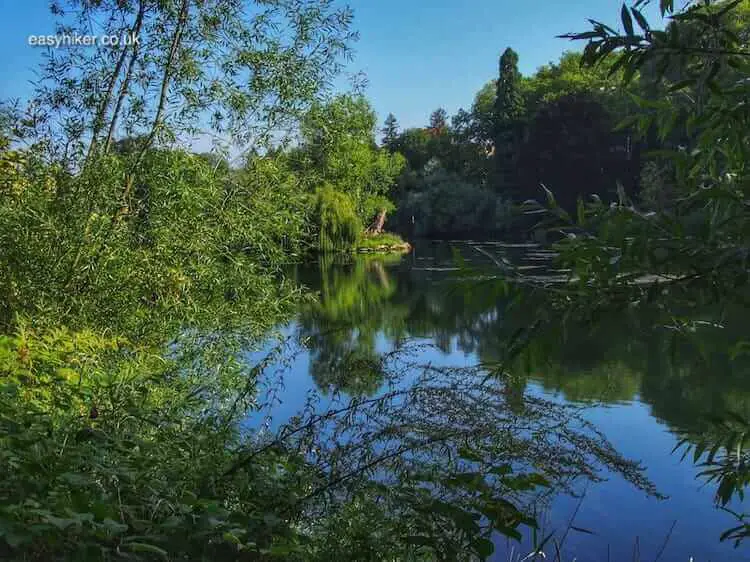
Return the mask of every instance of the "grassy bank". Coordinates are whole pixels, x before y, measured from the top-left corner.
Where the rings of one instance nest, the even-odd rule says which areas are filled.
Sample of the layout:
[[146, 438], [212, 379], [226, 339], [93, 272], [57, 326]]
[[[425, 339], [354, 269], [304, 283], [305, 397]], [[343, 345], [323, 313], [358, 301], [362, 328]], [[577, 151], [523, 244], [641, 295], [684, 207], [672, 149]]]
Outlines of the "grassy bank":
[[380, 234], [362, 237], [358, 242], [354, 250], [360, 253], [408, 253], [411, 249], [411, 245], [396, 234], [384, 232]]

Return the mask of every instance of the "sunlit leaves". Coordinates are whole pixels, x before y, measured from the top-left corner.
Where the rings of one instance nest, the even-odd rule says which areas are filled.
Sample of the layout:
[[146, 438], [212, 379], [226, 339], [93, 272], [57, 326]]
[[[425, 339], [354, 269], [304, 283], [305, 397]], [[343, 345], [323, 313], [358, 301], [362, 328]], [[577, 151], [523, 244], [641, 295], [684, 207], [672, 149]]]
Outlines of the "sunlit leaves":
[[[388, 195], [404, 165], [404, 158], [399, 154], [380, 149], [375, 144], [375, 115], [368, 101], [360, 96], [339, 95], [326, 103], [314, 104], [302, 122], [301, 131], [304, 143], [299, 155], [299, 166], [304, 168], [306, 162], [310, 167], [304, 170], [305, 179], [313, 189], [325, 186], [339, 192], [353, 203], [357, 219], [364, 224], [369, 224], [376, 212], [382, 209], [389, 211], [394, 207], [388, 199]], [[326, 252], [332, 248], [321, 246]]]
[[[244, 441], [237, 427], [248, 406], [240, 381], [253, 378], [220, 349], [212, 361], [209, 342], [179, 342], [168, 360], [124, 342], [115, 343], [101, 336], [59, 329], [40, 334], [24, 329], [14, 338], [3, 338], [0, 348], [4, 358], [0, 389], [0, 466], [6, 476], [0, 484], [0, 545], [17, 558], [40, 556], [96, 560], [104, 553], [126, 552], [157, 555], [216, 556], [226, 559], [239, 549], [255, 552], [263, 549], [294, 550], [293, 534], [287, 527], [289, 513], [279, 512], [301, 492], [289, 474], [300, 475], [298, 461], [276, 450], [255, 460], [264, 468], [257, 472], [253, 469], [223, 480], [217, 478], [234, 458], [231, 451]], [[81, 372], [77, 381], [56, 377], [60, 367]]]
[[[64, 2], [53, 12], [66, 30], [90, 33], [92, 24], [101, 35], [124, 35], [138, 29], [138, 46], [122, 45], [109, 49], [69, 49], [46, 57], [29, 114], [40, 110], [44, 117], [29, 131], [37, 138], [55, 138], [58, 143], [49, 147], [54, 158], [61, 158], [74, 167], [111, 142], [104, 137], [155, 133], [157, 143], [179, 138], [185, 133], [205, 133], [215, 127], [225, 144], [264, 145], [278, 140], [278, 131], [295, 123], [314, 100], [329, 88], [357, 35], [351, 31], [352, 12], [328, 2], [289, 0], [258, 4], [252, 8], [234, 0], [214, 0], [187, 3], [188, 17], [183, 18], [175, 2]], [[210, 115], [222, 115], [221, 119], [209, 120]], [[167, 97], [153, 94], [162, 91]]]

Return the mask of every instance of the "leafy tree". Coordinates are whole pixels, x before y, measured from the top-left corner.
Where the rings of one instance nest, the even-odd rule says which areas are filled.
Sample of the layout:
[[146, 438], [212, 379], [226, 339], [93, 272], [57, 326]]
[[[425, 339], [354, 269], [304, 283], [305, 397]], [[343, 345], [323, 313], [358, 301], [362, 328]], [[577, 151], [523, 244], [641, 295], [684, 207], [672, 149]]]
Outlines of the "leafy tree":
[[[622, 33], [598, 21], [591, 21], [591, 30], [566, 35], [571, 39], [588, 41], [582, 61], [590, 66], [613, 55], [627, 82], [639, 74], [648, 96], [634, 98], [640, 110], [627, 120], [643, 136], [665, 143], [661, 154], [669, 164], [667, 182], [655, 177], [654, 183], [668, 186], [680, 195], [666, 204], [649, 193], [654, 211], [642, 214], [621, 191], [616, 202], [580, 205], [575, 223], [557, 208], [550, 197], [550, 213], [564, 220], [564, 231], [571, 234], [558, 245], [563, 263], [575, 272], [582, 295], [599, 306], [624, 308], [627, 303], [656, 300], [659, 307], [667, 311], [678, 334], [690, 336], [697, 326], [683, 311], [697, 302], [707, 302], [720, 309], [700, 322], [722, 321], [736, 299], [744, 303], [748, 284], [747, 266], [748, 224], [747, 204], [750, 110], [746, 102], [749, 93], [750, 55], [745, 38], [734, 30], [747, 2], [715, 2], [689, 3], [677, 10], [671, 0], [659, 0], [661, 15], [671, 14], [672, 23], [664, 30], [653, 29], [642, 11], [643, 1], [621, 6]], [[733, 540], [737, 546], [750, 536], [750, 524], [746, 515], [726, 508], [733, 496], [743, 498], [748, 483], [747, 454], [741, 444], [747, 433], [747, 417], [728, 407], [717, 415], [710, 432], [687, 433], [684, 453], [693, 452], [693, 460], [702, 467], [701, 476], [717, 486], [716, 503], [738, 518], [735, 526], [721, 534], [720, 540]], [[636, 286], [632, 281], [646, 273], [671, 275], [668, 289]], [[661, 382], [651, 380], [650, 392]], [[732, 345], [729, 355], [735, 356], [738, 348]], [[676, 295], [676, 304], [664, 295]], [[658, 176], [660, 171], [651, 169], [649, 175]], [[701, 340], [701, 355], [707, 356]]]
[[432, 112], [428, 129], [427, 129], [431, 137], [428, 148], [432, 160], [444, 166], [447, 161], [451, 160], [453, 149], [452, 135], [448, 125], [448, 118], [447, 113], [442, 107]]
[[430, 135], [425, 129], [419, 128], [410, 128], [402, 132], [397, 141], [396, 146], [398, 151], [405, 157], [410, 169], [420, 172], [431, 158], [429, 146], [430, 140]]
[[496, 93], [493, 116], [494, 124], [494, 155], [496, 167], [496, 178], [495, 185], [498, 190], [509, 195], [513, 195], [517, 189], [516, 166], [520, 145], [522, 121], [525, 112], [521, 86], [522, 78], [517, 66], [518, 62], [518, 55], [509, 47], [503, 52], [499, 62], [499, 73], [496, 85]]
[[616, 196], [618, 182], [633, 193], [634, 176], [638, 174], [638, 162], [631, 158], [621, 136], [613, 131], [616, 123], [605, 107], [594, 97], [583, 94], [573, 94], [556, 98], [543, 104], [527, 125], [527, 137], [522, 147], [519, 163], [523, 199], [535, 199], [542, 195], [540, 184], [553, 191], [557, 204], [572, 213], [576, 211], [577, 199], [589, 200], [593, 193], [603, 197]]
[[315, 196], [313, 215], [317, 225], [319, 239], [318, 246], [323, 252], [344, 251], [352, 249], [361, 235], [363, 228], [362, 223], [357, 214], [353, 200], [346, 193], [333, 189], [329, 184], [318, 190]]
[[488, 156], [488, 148], [491, 144], [491, 140], [482, 137], [479, 125], [473, 114], [460, 108], [456, 115], [452, 116], [450, 132], [450, 144], [442, 162], [446, 170], [453, 172], [474, 183], [485, 185], [488, 175], [490, 162]]
[[[566, 51], [558, 61], [538, 68], [534, 75], [522, 81], [522, 89], [529, 118], [533, 118], [534, 111], [557, 98], [584, 95], [601, 103], [618, 123], [636, 109], [629, 97], [628, 89], [622, 86], [623, 71], [614, 67], [615, 57], [607, 57], [595, 66], [582, 65], [582, 54], [578, 52]], [[635, 87], [631, 87], [630, 92], [634, 93]]]
[[[640, 111], [629, 119], [643, 137], [653, 130], [663, 139], [677, 128], [689, 137], [688, 150], [669, 148], [663, 152], [675, 167], [674, 182], [681, 196], [675, 204], [654, 214], [645, 214], [632, 207], [623, 193], [612, 206], [597, 202], [579, 212], [580, 222], [591, 235], [575, 241], [570, 237], [564, 245], [568, 256], [588, 254], [588, 258], [576, 263], [584, 277], [607, 285], [640, 272], [665, 272], [678, 275], [694, 286], [709, 283], [719, 295], [726, 291], [731, 295], [746, 284], [746, 273], [739, 257], [746, 242], [745, 213], [742, 194], [747, 190], [748, 128], [750, 113], [746, 104], [738, 102], [747, 98], [748, 52], [736, 33], [727, 30], [732, 18], [728, 16], [740, 3], [711, 2], [689, 6], [675, 12], [673, 2], [665, 1], [659, 3], [663, 14], [674, 12], [673, 19], [681, 24], [689, 23], [692, 29], [683, 36], [677, 24], [663, 31], [652, 30], [641, 10], [642, 1], [622, 8], [620, 16], [624, 31], [620, 33], [599, 22], [593, 22], [591, 31], [570, 34], [566, 37], [588, 41], [582, 62], [592, 64], [614, 55], [616, 65], [624, 70], [624, 80], [632, 80], [638, 72], [654, 65], [647, 73], [659, 88], [666, 83], [668, 92], [658, 100], [635, 98]], [[619, 248], [613, 256], [611, 248]]]
[[375, 140], [375, 114], [367, 100], [362, 97], [341, 95], [324, 104], [315, 104], [302, 123], [304, 153], [311, 163], [311, 181], [313, 185], [326, 184], [350, 197], [362, 222], [369, 224], [377, 214], [375, 223], [382, 229], [386, 214], [393, 207], [387, 196], [404, 164], [402, 156], [378, 149]]
[[[0, 285], [7, 308], [17, 312], [66, 311], [84, 324], [103, 320], [112, 309], [122, 311], [112, 317], [132, 322], [156, 319], [160, 308], [225, 291], [242, 293], [230, 266], [219, 276], [216, 271], [228, 264], [252, 261], [254, 272], [278, 262], [281, 246], [299, 251], [305, 230], [289, 214], [298, 212], [299, 197], [271, 203], [265, 177], [248, 174], [245, 179], [262, 183], [235, 189], [237, 179], [227, 167], [220, 169], [173, 147], [193, 133], [211, 129], [241, 143], [263, 144], [268, 130], [294, 122], [325, 90], [351, 40], [349, 11], [310, 1], [275, 2], [251, 11], [233, 0], [137, 2], [55, 2], [52, 11], [69, 32], [103, 33], [138, 32], [140, 43], [100, 49], [65, 49], [45, 60], [37, 90], [27, 107], [4, 107], [13, 117], [2, 122], [10, 146], [29, 146], [14, 166], [28, 184], [16, 198], [3, 197], [0, 206]], [[267, 282], [262, 274], [247, 277], [248, 294]], [[253, 222], [270, 226], [276, 219], [288, 232], [254, 230]], [[153, 316], [135, 313], [145, 302], [154, 309]], [[263, 215], [252, 210], [256, 202]]]
[[[305, 317], [314, 353], [311, 369], [322, 387], [347, 389], [358, 397], [339, 411], [292, 418], [277, 436], [251, 431], [247, 416], [258, 407], [258, 380], [272, 358], [249, 365], [246, 351], [272, 324], [288, 320], [299, 295], [278, 274], [281, 263], [302, 256], [311, 243], [324, 250], [349, 249], [375, 214], [381, 229], [404, 158], [376, 147], [374, 112], [363, 97], [323, 95], [351, 41], [350, 12], [319, 0], [278, 0], [247, 5], [236, 0], [70, 0], [52, 5], [61, 23], [77, 31], [141, 35], [142, 43], [95, 50], [65, 50], [47, 58], [35, 101], [24, 111], [0, 112], [0, 497], [0, 557], [21, 560], [131, 558], [251, 560], [487, 558], [496, 531], [517, 537], [519, 525], [535, 525], [523, 503], [529, 491], [595, 476], [595, 467], [605, 464], [647, 489], [636, 465], [621, 458], [593, 427], [566, 408], [526, 396], [524, 367], [551, 356], [558, 339], [519, 355], [519, 343], [530, 332], [528, 307], [512, 319], [494, 293], [488, 308], [473, 293], [445, 299], [443, 289], [421, 277], [421, 290], [408, 299], [378, 261], [355, 272], [352, 283], [324, 290], [318, 312], [328, 321], [357, 321], [335, 336]], [[660, 33], [645, 23], [639, 2], [621, 12], [624, 35], [600, 24], [578, 38], [592, 40], [580, 59], [603, 68], [576, 70], [572, 55], [524, 82], [511, 49], [502, 55], [499, 79], [480, 91], [471, 112], [461, 112], [448, 128], [446, 112], [435, 112], [430, 128], [393, 132], [394, 145], [410, 162], [400, 212], [419, 234], [449, 236], [502, 233], [509, 207], [483, 184], [482, 148], [494, 141], [499, 189], [514, 190], [521, 126], [527, 119], [532, 180], [553, 183], [565, 164], [575, 163], [574, 182], [590, 185], [618, 175], [608, 161], [610, 115], [603, 107], [620, 92], [595, 90], [612, 76], [656, 81], [665, 99], [635, 96], [638, 111], [629, 124], [664, 139], [677, 127], [691, 150], [672, 150], [673, 182], [683, 196], [651, 214], [641, 213], [620, 189], [616, 203], [579, 204], [571, 221], [572, 190], [549, 200], [555, 227], [570, 235], [556, 245], [560, 263], [575, 276], [556, 290], [536, 315], [553, 319], [572, 303], [638, 306], [665, 293], [627, 284], [644, 272], [669, 273], [690, 307], [719, 295], [747, 292], [748, 38], [737, 3], [709, 2], [677, 12], [677, 24]], [[507, 363], [514, 373], [507, 383], [461, 369], [399, 372], [374, 351], [387, 319], [391, 337], [430, 332], [446, 346], [458, 330], [460, 344]], [[217, 155], [197, 155], [177, 148], [181, 140], [209, 129], [246, 149], [244, 167], [235, 169]], [[748, 480], [740, 453], [715, 456], [723, 501]], [[298, 124], [301, 142], [291, 150], [270, 142]], [[687, 333], [698, 324], [671, 309], [663, 315]], [[635, 378], [625, 359], [610, 364], [628, 378], [628, 393]], [[381, 397], [364, 399], [385, 381], [394, 386]], [[651, 375], [642, 391], [655, 393], [660, 381]], [[667, 342], [661, 339], [652, 356], [667, 356]], [[744, 523], [727, 536], [742, 538]]]
[[[124, 135], [142, 140], [129, 167], [136, 168], [152, 144], [169, 143], [188, 135], [211, 131], [246, 146], [268, 141], [270, 133], [291, 124], [326, 89], [328, 81], [340, 70], [340, 58], [347, 53], [354, 36], [349, 30], [351, 12], [312, 0], [275, 2], [250, 11], [240, 2], [229, 0], [210, 0], [202, 3], [188, 0], [113, 2], [82, 2], [68, 0], [52, 3], [53, 13], [68, 32], [137, 36], [140, 41], [101, 49], [66, 49], [46, 58], [33, 102], [29, 106], [24, 134], [29, 138], [44, 139], [50, 156], [60, 158], [68, 168], [75, 169], [110, 150], [117, 137]], [[133, 189], [130, 179], [124, 189]]]
[[471, 109], [471, 117], [473, 121], [473, 135], [476, 141], [481, 143], [489, 149], [494, 144], [496, 131], [495, 124], [495, 106], [497, 94], [496, 80], [492, 80], [483, 86], [475, 96]]
[[[401, 231], [407, 232], [418, 237], [455, 238], [474, 236], [496, 237], [507, 228], [509, 211], [505, 203], [492, 190], [470, 183], [454, 173], [446, 173], [442, 168], [438, 168], [418, 181], [403, 197], [399, 202], [398, 221]], [[414, 226], [410, 223], [414, 216]]]

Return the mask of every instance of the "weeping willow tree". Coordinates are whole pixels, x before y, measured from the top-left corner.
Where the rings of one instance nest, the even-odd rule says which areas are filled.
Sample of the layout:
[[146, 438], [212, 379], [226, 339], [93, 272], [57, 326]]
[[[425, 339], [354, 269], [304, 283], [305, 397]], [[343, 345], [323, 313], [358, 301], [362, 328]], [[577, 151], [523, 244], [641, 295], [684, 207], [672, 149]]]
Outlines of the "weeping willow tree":
[[314, 208], [314, 216], [317, 223], [318, 231], [319, 249], [324, 252], [347, 251], [353, 249], [363, 229], [363, 225], [357, 214], [353, 200], [345, 193], [333, 189], [329, 184], [318, 190], [316, 194]]
[[306, 172], [314, 185], [323, 185], [346, 195], [353, 205], [356, 214], [362, 223], [368, 225], [367, 234], [381, 234], [385, 224], [387, 213], [395, 208], [389, 197], [389, 193], [405, 164], [403, 156], [379, 148], [375, 142], [376, 120], [375, 113], [366, 99], [360, 96], [340, 95], [327, 102], [313, 105], [300, 124], [303, 141], [302, 154], [308, 165]]

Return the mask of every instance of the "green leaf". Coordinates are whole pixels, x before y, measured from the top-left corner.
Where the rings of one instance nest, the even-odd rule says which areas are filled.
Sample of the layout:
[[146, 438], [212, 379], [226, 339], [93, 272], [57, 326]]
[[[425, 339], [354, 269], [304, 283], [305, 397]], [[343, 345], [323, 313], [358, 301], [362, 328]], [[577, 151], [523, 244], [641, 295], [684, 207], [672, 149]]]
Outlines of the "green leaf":
[[129, 528], [128, 524], [123, 524], [113, 520], [109, 518], [105, 518], [102, 523], [105, 528], [113, 535], [118, 535], [126, 532]]
[[677, 82], [671, 86], [668, 90], [668, 92], [673, 93], [679, 91], [688, 87], [692, 85], [695, 81], [690, 79], [686, 79]]
[[419, 546], [435, 547], [435, 540], [429, 536], [415, 535], [407, 536], [405, 539], [407, 543]]
[[75, 524], [75, 520], [69, 519], [60, 518], [50, 515], [48, 515], [43, 518], [45, 522], [49, 523], [56, 527], [56, 528], [60, 530], [64, 530], [71, 525]]
[[631, 11], [637, 22], [640, 28], [645, 32], [650, 31], [650, 27], [647, 21], [640, 10], [634, 7], [631, 10]]
[[484, 459], [475, 452], [467, 447], [463, 447], [458, 449], [458, 453], [461, 458], [472, 461], [476, 462], [480, 462]]
[[717, 490], [716, 495], [722, 505], [726, 505], [730, 500], [735, 490], [735, 479], [733, 475], [726, 475], [722, 478]]
[[123, 543], [122, 547], [134, 552], [144, 552], [158, 555], [166, 559], [168, 558], [168, 553], [163, 549], [152, 544], [137, 542], [127, 542]]
[[494, 529], [498, 532], [510, 538], [520, 541], [523, 539], [522, 534], [515, 528], [501, 525], [499, 526], [494, 526]]
[[553, 208], [557, 208], [557, 204], [554, 195], [551, 190], [548, 189], [544, 184], [540, 184], [541, 187], [545, 193], [548, 205]]
[[494, 545], [491, 540], [485, 538], [481, 538], [474, 542], [473, 545], [476, 552], [481, 558], [485, 559], [489, 557], [493, 554], [495, 549]]
[[693, 464], [697, 463], [699, 459], [707, 447], [705, 443], [699, 443], [695, 448], [693, 456]]
[[615, 126], [614, 131], [622, 131], [628, 129], [634, 125], [638, 122], [639, 116], [637, 115], [630, 115], [623, 119]]
[[725, 5], [714, 15], [718, 18], [722, 17], [730, 11], [744, 2], [746, 0], [734, 0], [729, 2]]
[[224, 540], [228, 542], [233, 544], [238, 545], [242, 544], [241, 541], [234, 533], [227, 531], [222, 536]]
[[660, 0], [660, 11], [662, 16], [665, 16], [665, 14], [674, 12], [673, 11], [673, 0]]
[[721, 534], [719, 540], [722, 542], [729, 538], [733, 538], [733, 535], [737, 532], [746, 528], [746, 525], [740, 525], [729, 529]]
[[634, 34], [633, 21], [627, 6], [623, 3], [621, 11], [621, 17], [623, 25], [627, 35], [632, 37]]

